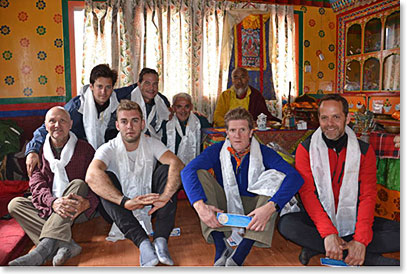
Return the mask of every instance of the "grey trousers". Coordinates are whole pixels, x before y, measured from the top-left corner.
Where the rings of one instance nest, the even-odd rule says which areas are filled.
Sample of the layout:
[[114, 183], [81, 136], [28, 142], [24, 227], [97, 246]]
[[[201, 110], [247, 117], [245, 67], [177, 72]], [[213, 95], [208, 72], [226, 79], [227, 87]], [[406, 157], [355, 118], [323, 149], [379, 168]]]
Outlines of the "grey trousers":
[[[207, 198], [206, 204], [214, 206], [227, 212], [227, 207], [226, 196], [223, 188], [209, 172], [205, 170], [198, 170], [197, 174]], [[259, 232], [246, 229], [243, 238], [251, 239], [255, 241], [255, 246], [262, 247], [270, 247], [273, 236], [275, 223], [278, 213], [274, 212], [267, 223], [264, 231], [259, 231]], [[248, 214], [255, 209], [260, 207], [266, 204], [271, 197], [259, 195], [254, 197], [242, 196], [241, 197], [244, 210], [244, 214]], [[211, 234], [212, 231], [219, 231], [224, 232], [225, 236], [229, 237], [232, 231], [232, 228], [228, 226], [224, 226], [220, 228], [215, 229], [208, 227], [202, 220], [200, 223], [203, 236], [208, 243], [214, 243]]]
[[[51, 238], [68, 242], [71, 240], [72, 236], [71, 227], [74, 222], [79, 223], [87, 221], [88, 219], [84, 212], [81, 214], [73, 221], [69, 218], [63, 218], [59, 215], [55, 213], [51, 214], [48, 219], [44, 219], [39, 216], [37, 210], [32, 203], [32, 198], [31, 196], [27, 198], [23, 197], [17, 197], [11, 200], [7, 207], [10, 214], [20, 225], [34, 243], [36, 245], [44, 238]], [[66, 196], [71, 193], [76, 194], [85, 198], [88, 193], [88, 185], [83, 180], [77, 179], [69, 183], [68, 187], [64, 191], [63, 196]]]

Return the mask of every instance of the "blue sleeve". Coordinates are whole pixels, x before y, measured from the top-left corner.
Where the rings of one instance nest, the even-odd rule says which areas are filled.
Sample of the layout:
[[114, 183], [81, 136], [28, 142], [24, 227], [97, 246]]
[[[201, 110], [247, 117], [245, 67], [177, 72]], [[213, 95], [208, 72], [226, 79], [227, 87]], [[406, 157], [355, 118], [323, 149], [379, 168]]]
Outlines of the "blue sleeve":
[[71, 131], [80, 139], [87, 140], [83, 122], [83, 114], [79, 113], [78, 111], [81, 105], [80, 96], [75, 96], [77, 97], [72, 98], [64, 107], [69, 113], [73, 123]]
[[34, 152], [38, 154], [43, 144], [44, 144], [47, 133], [47, 131], [45, 127], [45, 124], [41, 124], [43, 125], [41, 126], [35, 130], [33, 134], [33, 138], [31, 140], [26, 146], [25, 156], [27, 156], [30, 152]]
[[201, 199], [205, 202], [207, 199], [205, 193], [201, 184], [198, 178], [197, 171], [201, 169], [208, 170], [212, 168], [215, 170], [216, 166], [220, 167], [219, 154], [223, 144], [223, 142], [212, 145], [207, 148], [199, 155], [188, 164], [186, 166], [181, 172], [181, 178], [184, 189], [189, 200], [192, 206], [196, 201], [202, 200]]
[[130, 95], [133, 90], [137, 87], [137, 83], [130, 85], [125, 87], [114, 89], [114, 91], [119, 102], [123, 99], [130, 99]]
[[277, 204], [282, 209], [289, 200], [296, 194], [303, 184], [304, 180], [295, 168], [288, 163], [276, 152], [272, 149], [266, 146], [261, 145], [261, 149], [263, 157], [263, 162], [266, 169], [274, 169], [281, 172], [285, 174], [286, 176], [281, 185], [279, 189], [275, 194], [270, 200]]

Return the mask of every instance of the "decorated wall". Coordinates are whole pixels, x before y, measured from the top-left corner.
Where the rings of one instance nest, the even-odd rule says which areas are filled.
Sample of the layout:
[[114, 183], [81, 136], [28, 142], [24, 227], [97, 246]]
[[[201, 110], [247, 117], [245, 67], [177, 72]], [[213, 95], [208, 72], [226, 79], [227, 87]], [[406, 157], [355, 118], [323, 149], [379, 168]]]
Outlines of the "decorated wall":
[[[0, 102], [1, 106], [0, 117], [15, 117], [22, 116], [43, 115], [51, 105], [62, 104], [70, 98], [70, 74], [65, 72], [69, 69], [69, 60], [64, 60], [64, 51], [69, 50], [65, 44], [63, 25], [64, 18], [62, 10], [67, 1], [35, 0], [0, 0]], [[336, 49], [336, 18], [333, 9], [308, 6], [294, 6], [295, 10], [302, 13], [302, 89], [305, 93], [316, 94], [327, 93], [333, 91], [336, 61], [335, 57]]]
[[62, 1], [40, 0], [0, 0], [0, 102], [1, 106], [0, 117], [10, 117], [40, 115], [51, 105], [62, 104], [66, 99], [66, 93], [64, 49]]
[[324, 94], [334, 92], [336, 59], [336, 16], [331, 8], [327, 8], [307, 6], [294, 6], [295, 10], [303, 12], [303, 31], [302, 35], [303, 65], [302, 69], [303, 77], [303, 92], [310, 94]]

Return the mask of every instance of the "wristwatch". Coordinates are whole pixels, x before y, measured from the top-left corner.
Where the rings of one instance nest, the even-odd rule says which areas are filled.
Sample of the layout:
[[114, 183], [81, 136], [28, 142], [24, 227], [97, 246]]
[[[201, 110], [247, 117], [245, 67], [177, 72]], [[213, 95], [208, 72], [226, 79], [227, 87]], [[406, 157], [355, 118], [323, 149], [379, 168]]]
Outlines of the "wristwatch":
[[120, 206], [124, 208], [125, 208], [125, 205], [126, 201], [130, 200], [130, 198], [124, 195], [120, 203]]

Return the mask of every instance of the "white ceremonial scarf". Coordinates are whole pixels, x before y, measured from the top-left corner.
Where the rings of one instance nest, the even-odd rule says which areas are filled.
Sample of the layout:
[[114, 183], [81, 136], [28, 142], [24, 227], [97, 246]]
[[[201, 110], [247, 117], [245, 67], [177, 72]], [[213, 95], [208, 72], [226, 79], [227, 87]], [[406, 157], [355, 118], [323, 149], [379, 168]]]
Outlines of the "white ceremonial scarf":
[[[146, 125], [143, 131], [144, 134], [148, 129], [151, 136], [161, 140], [162, 134], [160, 130], [161, 125], [163, 120], [169, 120], [170, 112], [163, 99], [157, 94], [154, 98], [155, 104], [150, 112], [148, 118], [147, 115], [146, 106], [140, 90], [138, 86], [131, 92], [131, 101], [138, 103], [142, 110], [144, 119], [146, 120]], [[157, 116], [157, 119], [155, 128], [151, 127], [151, 123], [155, 116]]]
[[87, 140], [92, 146], [95, 150], [104, 143], [104, 138], [106, 130], [112, 114], [117, 108], [119, 104], [115, 93], [113, 92], [110, 98], [109, 106], [105, 110], [101, 112], [98, 119], [98, 115], [92, 91], [89, 86], [80, 98], [81, 105], [78, 112], [83, 114], [83, 120], [84, 128]]
[[324, 209], [330, 218], [333, 224], [337, 228], [340, 238], [354, 233], [356, 221], [356, 216], [358, 196], [358, 183], [360, 163], [360, 158], [361, 154], [359, 144], [356, 136], [352, 129], [346, 126], [345, 131], [348, 136], [344, 174], [340, 191], [337, 211], [335, 215], [335, 203], [332, 188], [332, 180], [330, 170], [328, 148], [322, 137], [322, 132], [321, 127], [317, 129], [311, 138], [310, 151], [310, 163], [312, 172], [320, 201]]
[[181, 128], [180, 123], [176, 115], [168, 122], [166, 127], [167, 139], [167, 147], [175, 154], [176, 140], [176, 133], [178, 132], [179, 136], [181, 137], [181, 141], [178, 147], [177, 155], [186, 166], [189, 162], [193, 159], [200, 154], [201, 130], [201, 126], [199, 118], [192, 112], [191, 112], [188, 119], [184, 135]]
[[[154, 157], [146, 142], [146, 138], [151, 138], [141, 133], [139, 144], [137, 150], [137, 156], [134, 163], [134, 171], [130, 167], [131, 162], [120, 133], [112, 140], [113, 144], [113, 148], [115, 148], [115, 155], [119, 170], [118, 178], [122, 187], [122, 193], [129, 198], [133, 198], [140, 195], [151, 193], [152, 189], [152, 176], [154, 169], [154, 163], [155, 165]], [[133, 210], [133, 214], [144, 228], [148, 234], [152, 233], [151, 216], [147, 215], [152, 206], [145, 206], [145, 208]]]
[[74, 133], [70, 131], [69, 134], [69, 138], [67, 142], [63, 148], [61, 152], [60, 159], [56, 159], [52, 151], [50, 140], [50, 134], [47, 134], [45, 142], [43, 148], [44, 158], [49, 162], [51, 171], [54, 173], [54, 176], [52, 188], [52, 195], [55, 197], [62, 197], [63, 193], [68, 185], [69, 184], [69, 180], [66, 172], [65, 167], [70, 161], [74, 152], [77, 141], [77, 137]]

